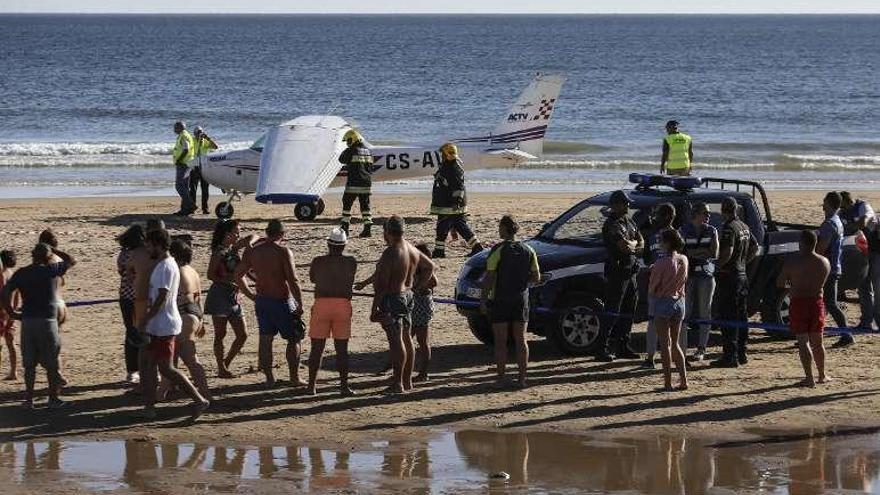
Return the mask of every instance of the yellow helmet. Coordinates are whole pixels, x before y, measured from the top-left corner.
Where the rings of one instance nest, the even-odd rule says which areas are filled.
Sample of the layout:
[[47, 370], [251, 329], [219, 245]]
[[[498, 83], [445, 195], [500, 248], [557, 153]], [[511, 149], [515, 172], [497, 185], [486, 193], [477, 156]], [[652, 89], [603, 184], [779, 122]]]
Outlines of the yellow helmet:
[[458, 158], [458, 150], [456, 145], [450, 142], [447, 142], [441, 146], [439, 150], [444, 158], [453, 159]]
[[343, 141], [347, 143], [350, 146], [355, 143], [362, 142], [364, 138], [354, 129], [350, 129], [345, 133], [343, 137]]

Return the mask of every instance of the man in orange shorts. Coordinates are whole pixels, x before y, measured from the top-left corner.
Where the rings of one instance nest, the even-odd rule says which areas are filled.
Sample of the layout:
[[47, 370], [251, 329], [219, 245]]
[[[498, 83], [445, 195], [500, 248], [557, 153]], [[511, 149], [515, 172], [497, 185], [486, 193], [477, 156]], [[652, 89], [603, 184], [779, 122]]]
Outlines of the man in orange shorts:
[[352, 289], [357, 269], [356, 258], [342, 254], [347, 242], [347, 235], [343, 229], [335, 228], [327, 240], [329, 254], [317, 257], [311, 261], [310, 279], [315, 285], [315, 301], [311, 311], [309, 334], [312, 343], [309, 361], [309, 378], [307, 394], [316, 396], [316, 386], [317, 374], [321, 365], [326, 339], [333, 337], [336, 353], [337, 368], [340, 374], [340, 388], [342, 396], [351, 396], [355, 393], [348, 387], [348, 341], [351, 335], [352, 304]]
[[789, 287], [791, 301], [789, 314], [790, 320], [790, 330], [797, 338], [800, 358], [806, 378], [797, 385], [807, 387], [814, 387], [816, 383], [812, 371], [812, 364], [814, 360], [818, 371], [818, 383], [824, 383], [829, 380], [825, 372], [825, 353], [823, 345], [823, 336], [825, 316], [825, 309], [823, 297], [823, 287], [830, 272], [830, 263], [826, 258], [816, 253], [817, 237], [813, 231], [805, 230], [802, 234], [799, 245], [799, 253], [787, 259], [777, 280], [778, 287], [783, 288]]

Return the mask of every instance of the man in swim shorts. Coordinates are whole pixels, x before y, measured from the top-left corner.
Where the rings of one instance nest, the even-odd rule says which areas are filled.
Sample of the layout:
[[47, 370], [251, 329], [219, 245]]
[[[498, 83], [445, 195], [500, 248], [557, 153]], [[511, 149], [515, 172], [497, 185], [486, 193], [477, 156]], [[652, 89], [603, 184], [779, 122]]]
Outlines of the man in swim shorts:
[[310, 267], [310, 279], [315, 285], [315, 300], [311, 310], [309, 332], [311, 340], [311, 351], [309, 359], [309, 378], [308, 395], [315, 395], [317, 375], [321, 366], [323, 351], [328, 338], [333, 338], [336, 352], [336, 362], [340, 377], [340, 391], [343, 396], [351, 396], [355, 393], [348, 387], [348, 344], [351, 334], [352, 304], [352, 289], [357, 269], [357, 262], [354, 257], [343, 254], [347, 241], [347, 236], [343, 228], [335, 228], [327, 240], [329, 254], [313, 258]]
[[813, 231], [807, 230], [802, 232], [799, 247], [799, 253], [787, 259], [777, 280], [777, 287], [783, 288], [789, 287], [791, 301], [789, 313], [790, 319], [790, 330], [797, 338], [800, 358], [806, 377], [798, 386], [815, 387], [811, 362], [815, 362], [818, 372], [818, 383], [824, 383], [829, 380], [825, 372], [825, 353], [823, 345], [823, 336], [825, 316], [825, 306], [823, 296], [823, 287], [831, 271], [829, 260], [816, 252], [817, 236]]
[[[246, 296], [255, 302], [255, 311], [259, 328], [259, 365], [266, 378], [266, 385], [269, 389], [275, 385], [275, 381], [272, 364], [273, 359], [272, 348], [274, 338], [277, 333], [287, 341], [286, 355], [291, 382], [294, 387], [306, 385], [299, 377], [299, 371], [301, 344], [303, 337], [301, 316], [303, 312], [302, 297], [292, 252], [280, 244], [284, 236], [284, 229], [280, 220], [274, 219], [268, 223], [265, 241], [246, 251], [235, 272], [235, 278], [239, 287]], [[255, 290], [248, 285], [246, 276], [250, 270], [254, 271], [256, 283]]]
[[414, 352], [411, 331], [411, 314], [413, 306], [413, 288], [416, 271], [422, 271], [421, 285], [414, 288], [418, 291], [424, 291], [433, 275], [434, 265], [430, 259], [404, 239], [404, 220], [396, 215], [389, 218], [384, 225], [384, 236], [387, 247], [377, 263], [375, 273], [365, 281], [359, 283], [354, 287], [362, 288], [368, 283], [372, 283], [375, 292], [370, 319], [381, 323], [389, 342], [393, 372], [392, 383], [387, 390], [388, 393], [401, 393], [412, 389], [412, 375], [414, 364]]
[[139, 416], [145, 419], [151, 420], [156, 418], [155, 405], [157, 400], [158, 374], [192, 398], [192, 410], [191, 419], [197, 419], [209, 405], [209, 401], [202, 396], [190, 380], [174, 367], [177, 336], [182, 332], [182, 319], [177, 307], [176, 300], [180, 285], [180, 269], [169, 253], [170, 237], [166, 230], [151, 230], [146, 237], [146, 246], [152, 259], [156, 261], [152, 272], [149, 277], [148, 288], [149, 305], [146, 313], [136, 325], [139, 330], [146, 345], [143, 349], [144, 363], [141, 381], [144, 395], [145, 407]]

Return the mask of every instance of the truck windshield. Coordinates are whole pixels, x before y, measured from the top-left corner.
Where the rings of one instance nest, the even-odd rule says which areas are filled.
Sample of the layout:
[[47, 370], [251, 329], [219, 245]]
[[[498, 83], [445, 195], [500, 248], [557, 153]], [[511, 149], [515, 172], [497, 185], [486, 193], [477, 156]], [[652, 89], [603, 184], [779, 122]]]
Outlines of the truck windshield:
[[268, 133], [264, 133], [250, 146], [250, 149], [261, 153], [264, 147], [264, 143]]
[[540, 237], [545, 239], [564, 242], [602, 243], [602, 227], [607, 215], [607, 206], [591, 204], [585, 204], [582, 208], [569, 211], [552, 223], [541, 233]]

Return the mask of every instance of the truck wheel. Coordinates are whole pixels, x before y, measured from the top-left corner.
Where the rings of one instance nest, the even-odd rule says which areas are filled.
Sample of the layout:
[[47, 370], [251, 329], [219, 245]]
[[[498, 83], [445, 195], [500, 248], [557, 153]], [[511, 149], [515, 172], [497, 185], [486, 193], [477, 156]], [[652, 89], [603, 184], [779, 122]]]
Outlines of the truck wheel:
[[218, 219], [226, 219], [231, 218], [234, 214], [234, 209], [231, 203], [224, 201], [225, 202], [218, 203], [215, 208], [215, 214]]
[[468, 325], [473, 335], [481, 342], [489, 346], [492, 346], [494, 342], [494, 337], [490, 322], [485, 316], [479, 315], [475, 315], [473, 316], [468, 316], [467, 319]]
[[326, 205], [323, 199], [318, 199], [317, 203], [316, 204], [317, 211], [317, 215], [319, 215], [323, 214]]
[[593, 353], [599, 344], [600, 321], [599, 317], [588, 312], [601, 311], [603, 306], [599, 300], [586, 294], [568, 296], [559, 308], [559, 314], [556, 324], [548, 332], [548, 338], [555, 347], [565, 354], [581, 356]]
[[294, 214], [297, 219], [301, 221], [311, 221], [315, 219], [317, 215], [317, 207], [316, 203], [296, 203], [294, 210]]
[[[762, 304], [761, 311], [761, 319], [763, 323], [782, 325], [788, 325], [790, 321], [789, 317], [790, 301], [790, 296], [788, 290], [771, 289], [771, 291], [765, 298]], [[767, 332], [768, 334], [786, 339], [791, 337], [786, 334], [778, 332]]]

